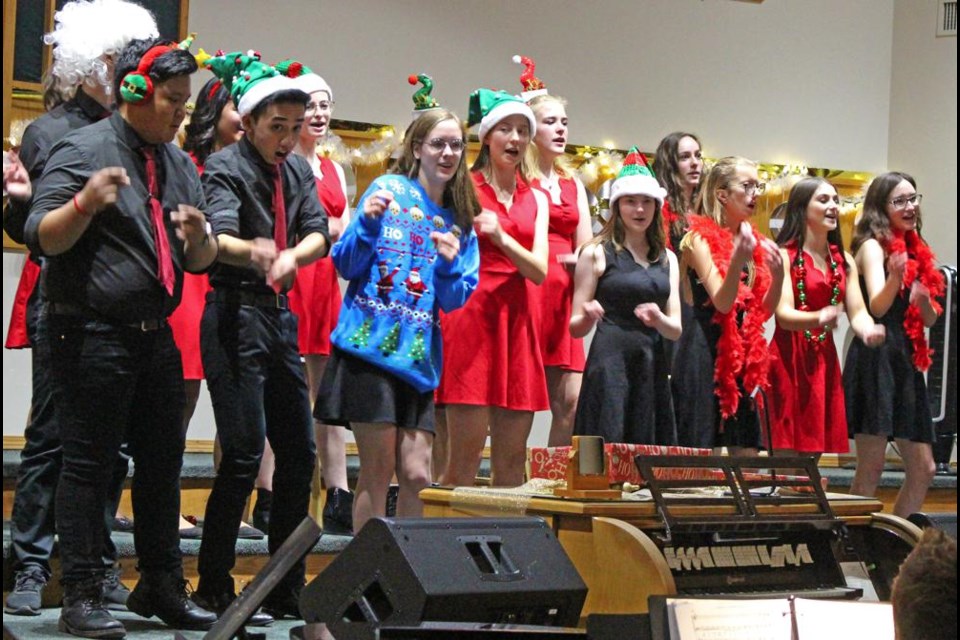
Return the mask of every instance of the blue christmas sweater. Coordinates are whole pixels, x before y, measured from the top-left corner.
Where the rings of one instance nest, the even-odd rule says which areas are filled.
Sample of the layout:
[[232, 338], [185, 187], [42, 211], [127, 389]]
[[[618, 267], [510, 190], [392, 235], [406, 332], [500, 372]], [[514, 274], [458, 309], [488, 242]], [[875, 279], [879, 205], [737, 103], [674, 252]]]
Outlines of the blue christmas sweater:
[[[341, 350], [377, 366], [407, 382], [423, 393], [437, 388], [442, 360], [442, 341], [438, 320], [438, 309], [449, 312], [463, 306], [478, 285], [479, 253], [476, 235], [472, 228], [462, 229], [455, 224], [453, 211], [438, 206], [430, 200], [418, 182], [401, 175], [384, 175], [370, 185], [356, 209], [357, 213], [332, 250], [332, 259], [342, 277], [350, 282], [331, 341]], [[439, 256], [429, 234], [435, 231], [451, 232], [461, 240], [460, 252], [451, 263]], [[380, 218], [369, 218], [362, 213], [366, 199], [379, 190], [389, 190], [394, 196], [386, 212]]]

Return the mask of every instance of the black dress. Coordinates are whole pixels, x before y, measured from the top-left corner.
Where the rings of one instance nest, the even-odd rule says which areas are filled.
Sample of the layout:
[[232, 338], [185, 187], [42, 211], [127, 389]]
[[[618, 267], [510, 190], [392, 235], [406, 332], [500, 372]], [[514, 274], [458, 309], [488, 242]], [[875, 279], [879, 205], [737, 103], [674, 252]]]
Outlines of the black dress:
[[740, 398], [736, 414], [721, 422], [719, 401], [716, 396], [714, 376], [717, 347], [722, 328], [714, 322], [715, 309], [706, 290], [692, 268], [687, 270], [693, 300], [691, 321], [683, 324], [683, 332], [675, 350], [671, 380], [673, 399], [676, 410], [678, 445], [705, 448], [727, 446], [755, 448], [761, 446], [759, 421], [752, 401], [739, 382]]
[[608, 243], [602, 246], [606, 259], [606, 269], [598, 281], [595, 296], [605, 311], [603, 319], [598, 323], [587, 360], [576, 415], [574, 432], [578, 435], [600, 435], [608, 442], [660, 445], [675, 445], [677, 441], [673, 407], [669, 384], [669, 364], [663, 349], [664, 340], [657, 330], [646, 326], [635, 316], [634, 309], [639, 303], [652, 302], [663, 308], [670, 295], [669, 262], [665, 252], [647, 268], [635, 262], [629, 250], [617, 251]]
[[[876, 348], [867, 347], [858, 337], [853, 340], [846, 359], [843, 375], [848, 429], [851, 438], [858, 433], [885, 436], [889, 439], [900, 438], [916, 442], [933, 443], [934, 430], [924, 375], [912, 365], [913, 346], [903, 327], [904, 316], [908, 306], [908, 292], [904, 292], [896, 297], [884, 317], [873, 319], [886, 328], [886, 341]], [[866, 300], [867, 295], [862, 276], [859, 282]]]

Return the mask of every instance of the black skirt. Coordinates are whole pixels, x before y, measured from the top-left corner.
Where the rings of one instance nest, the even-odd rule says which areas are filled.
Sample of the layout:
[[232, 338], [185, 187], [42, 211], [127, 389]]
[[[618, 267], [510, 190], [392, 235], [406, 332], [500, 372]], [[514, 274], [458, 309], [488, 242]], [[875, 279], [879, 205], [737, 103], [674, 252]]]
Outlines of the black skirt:
[[351, 427], [351, 423], [384, 423], [407, 429], [418, 429], [435, 434], [434, 401], [434, 392], [419, 393], [413, 386], [378, 367], [334, 347], [322, 378], [313, 412], [315, 418], [325, 424]]

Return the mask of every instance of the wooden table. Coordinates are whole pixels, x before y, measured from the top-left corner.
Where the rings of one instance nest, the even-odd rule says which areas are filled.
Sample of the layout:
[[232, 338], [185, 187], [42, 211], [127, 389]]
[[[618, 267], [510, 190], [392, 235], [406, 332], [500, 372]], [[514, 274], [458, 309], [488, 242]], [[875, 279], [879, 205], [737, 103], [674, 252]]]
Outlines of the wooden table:
[[[420, 495], [425, 505], [425, 517], [498, 517], [539, 516], [547, 521], [589, 588], [581, 619], [592, 613], [646, 613], [649, 595], [677, 595], [674, 579], [657, 545], [644, 531], [663, 529], [663, 524], [652, 501], [590, 501], [518, 494], [473, 488], [460, 489], [438, 487], [425, 489]], [[898, 536], [919, 538], [920, 530], [905, 520], [881, 513], [882, 503], [876, 499], [840, 494], [828, 494], [834, 514], [850, 526], [887, 527]], [[698, 506], [687, 509], [689, 514], [706, 516], [734, 511], [731, 507]], [[789, 512], [792, 507], [777, 507]]]

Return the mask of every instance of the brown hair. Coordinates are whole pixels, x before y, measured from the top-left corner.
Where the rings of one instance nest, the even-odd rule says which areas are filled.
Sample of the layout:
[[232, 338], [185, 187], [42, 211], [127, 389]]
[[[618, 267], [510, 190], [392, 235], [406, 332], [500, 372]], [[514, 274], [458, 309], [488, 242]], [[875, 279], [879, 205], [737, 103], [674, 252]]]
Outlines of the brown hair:
[[[887, 212], [887, 206], [890, 194], [902, 181], [906, 180], [916, 189], [916, 180], [911, 176], [903, 172], [892, 171], [877, 176], [870, 184], [864, 199], [862, 212], [855, 226], [851, 249], [854, 255], [865, 241], [872, 238], [878, 240], [882, 246], [885, 242], [892, 238], [889, 219]], [[917, 230], [919, 234], [922, 218], [918, 207]]]
[[688, 210], [693, 208], [700, 189], [700, 184], [695, 188], [688, 202], [684, 196], [684, 188], [679, 175], [679, 142], [684, 138], [690, 137], [702, 148], [701, 142], [698, 137], [692, 133], [677, 131], [669, 134], [661, 140], [657, 148], [653, 165], [659, 182], [667, 191], [667, 201], [676, 218], [672, 223], [671, 232], [679, 237], [684, 233], [686, 225], [686, 215]]
[[[456, 123], [464, 140], [466, 139], [464, 124], [454, 113], [445, 109], [433, 109], [423, 113], [410, 124], [405, 133], [401, 156], [396, 165], [396, 172], [404, 174], [411, 179], [417, 180], [420, 168], [420, 160], [414, 155], [414, 146], [425, 142], [426, 137], [440, 122], [451, 120]], [[482, 211], [473, 182], [466, 167], [466, 149], [460, 155], [455, 175], [446, 184], [443, 197], [443, 207], [452, 209], [457, 223], [466, 234], [472, 227], [474, 217]]]
[[[600, 232], [587, 243], [602, 246], [610, 241], [617, 251], [623, 250], [625, 241], [625, 231], [620, 214], [620, 200], [618, 199], [610, 210], [610, 216], [605, 222]], [[657, 261], [666, 247], [666, 241], [662, 218], [662, 206], [659, 200], [653, 198], [655, 205], [655, 211], [653, 219], [645, 232], [645, 237], [648, 244], [647, 259], [651, 262]]]
[[899, 574], [894, 582], [891, 595], [896, 636], [900, 640], [945, 640], [957, 637], [957, 541], [933, 527], [925, 529], [920, 541], [900, 566]]
[[[803, 250], [806, 227], [806, 211], [815, 193], [824, 185], [829, 185], [836, 193], [836, 188], [828, 181], [820, 177], [807, 177], [802, 179], [794, 185], [790, 192], [787, 202], [779, 204], [775, 213], [782, 208], [783, 212], [784, 223], [776, 239], [778, 245], [784, 246], [793, 241], [797, 243], [798, 252]], [[828, 244], [835, 248], [843, 254], [843, 245], [839, 225], [827, 233]], [[848, 266], [844, 259], [844, 269]]]

